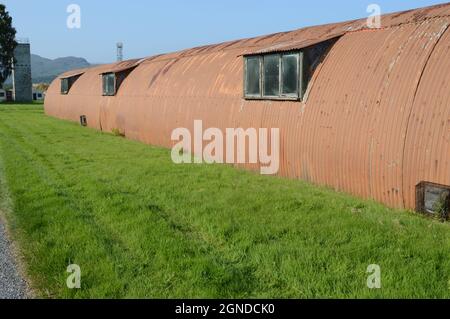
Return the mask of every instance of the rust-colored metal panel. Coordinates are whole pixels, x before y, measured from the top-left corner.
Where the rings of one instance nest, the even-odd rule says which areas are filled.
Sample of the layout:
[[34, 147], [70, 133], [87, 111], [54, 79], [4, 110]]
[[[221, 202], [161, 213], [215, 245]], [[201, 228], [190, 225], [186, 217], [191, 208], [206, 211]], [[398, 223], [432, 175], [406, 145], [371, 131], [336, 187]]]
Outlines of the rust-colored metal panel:
[[83, 69], [74, 70], [67, 72], [60, 76], [59, 77], [60, 79], [64, 79], [77, 76], [80, 76], [85, 73], [87, 69]]
[[[54, 81], [48, 91], [45, 103], [46, 114], [78, 122], [80, 115], [87, 115], [88, 126], [107, 131], [117, 129], [130, 138], [154, 145], [172, 147], [171, 134], [174, 129], [184, 127], [193, 131], [194, 120], [202, 120], [204, 128], [215, 127], [224, 131], [228, 128], [280, 128], [281, 141], [280, 176], [303, 179], [367, 198], [371, 198], [394, 207], [414, 208], [415, 184], [423, 180], [449, 185], [449, 132], [450, 128], [449, 91], [449, 38], [448, 31], [450, 4], [383, 16], [383, 29], [366, 30], [365, 19], [310, 28], [190, 49], [140, 60], [132, 60], [85, 70], [66, 96], [60, 94], [60, 81]], [[252, 101], [243, 99], [243, 54], [260, 50], [266, 51], [310, 41], [324, 41], [337, 35], [341, 36], [313, 75], [304, 101]], [[115, 97], [102, 96], [101, 74], [130, 67], [134, 69], [124, 80]], [[258, 164], [239, 165], [254, 170], [261, 168]]]
[[328, 40], [336, 39], [340, 37], [346, 33], [342, 31], [342, 32], [338, 33], [334, 33], [329, 35], [323, 35], [318, 38], [313, 39], [309, 39], [293, 40], [285, 42], [274, 44], [263, 48], [253, 49], [247, 51], [242, 55], [257, 55], [274, 52], [283, 52], [302, 49], [324, 42]]
[[441, 17], [446, 17], [450, 15], [450, 7], [449, 3], [445, 3], [437, 5], [418, 9], [401, 12], [395, 13], [390, 14], [383, 16], [382, 22], [383, 26], [393, 26], [412, 23], [416, 23], [430, 19]]
[[361, 196], [375, 199], [394, 207], [403, 207], [402, 166], [403, 151], [408, 119], [417, 86], [424, 68], [442, 29], [448, 23], [448, 19], [437, 19], [416, 24], [410, 24], [374, 31], [364, 31], [347, 34], [336, 45], [331, 52], [313, 87], [307, 102], [305, 117], [307, 124], [302, 129], [300, 145], [308, 158], [302, 161], [301, 172], [315, 182], [326, 185]]
[[149, 57], [151, 58], [135, 59], [124, 61], [119, 62], [110, 66], [110, 68], [102, 70], [101, 74], [110, 73], [117, 73], [129, 70], [136, 67], [148, 59], [150, 60], [153, 58]]
[[370, 165], [368, 153], [369, 127], [376, 102], [377, 93], [385, 75], [385, 69], [389, 59], [385, 57], [386, 41], [395, 35], [396, 30], [381, 30], [379, 31], [352, 33], [345, 36], [333, 47], [314, 83], [308, 97], [303, 117], [303, 124], [300, 128], [300, 135], [298, 151], [292, 155], [292, 161], [298, 156], [302, 158], [299, 169], [303, 177], [320, 184], [331, 186], [338, 190], [344, 190], [360, 196], [370, 197], [369, 180], [369, 169]]
[[423, 181], [427, 181], [450, 186], [450, 32], [448, 28], [435, 47], [421, 78], [408, 123], [407, 134], [404, 151], [403, 183], [405, 190], [405, 206], [413, 208], [415, 204], [414, 194], [416, 185]]
[[395, 207], [403, 207], [403, 200], [404, 192], [402, 180], [403, 170], [403, 151], [407, 130], [408, 121], [414, 99], [423, 71], [432, 52], [443, 31], [448, 25], [449, 19], [443, 19], [429, 20], [419, 23], [410, 35], [401, 40], [402, 42], [392, 59], [386, 71], [387, 77], [380, 91], [377, 116], [373, 119], [371, 128], [373, 132], [371, 141], [372, 145], [371, 152], [372, 159], [371, 176], [371, 186], [374, 198]]

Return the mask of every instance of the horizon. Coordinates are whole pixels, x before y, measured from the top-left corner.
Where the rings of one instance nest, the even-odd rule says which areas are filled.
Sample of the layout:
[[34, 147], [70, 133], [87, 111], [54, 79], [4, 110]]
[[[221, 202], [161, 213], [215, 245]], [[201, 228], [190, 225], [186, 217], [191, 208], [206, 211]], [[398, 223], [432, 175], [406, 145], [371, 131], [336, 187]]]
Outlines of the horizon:
[[[387, 0], [373, 1], [349, 0], [344, 5], [323, 0], [312, 3], [302, 3], [298, 1], [286, 0], [277, 3], [277, 8], [290, 7], [288, 11], [282, 9], [274, 11], [268, 0], [258, 1], [249, 1], [242, 4], [234, 0], [225, 4], [217, 2], [211, 3], [204, 0], [198, 0], [189, 4], [175, 0], [165, 2], [155, 1], [150, 4], [142, 0], [116, 6], [119, 0], [109, 1], [107, 6], [102, 3], [84, 0], [72, 1], [62, 1], [57, 4], [48, 0], [30, 3], [7, 0], [3, 2], [13, 18], [13, 24], [17, 31], [17, 38], [29, 38], [31, 45], [32, 54], [52, 60], [65, 57], [85, 58], [90, 64], [101, 64], [114, 62], [116, 57], [116, 42], [124, 42], [124, 59], [139, 58], [159, 54], [173, 52], [194, 47], [259, 36], [313, 26], [364, 18], [368, 16], [367, 7], [374, 3], [379, 5], [383, 14], [448, 3], [444, 1], [420, 0], [397, 3]], [[70, 4], [77, 4], [81, 11], [80, 28], [68, 29], [67, 20], [71, 13], [66, 10]], [[150, 34], [144, 41], [142, 34], [147, 30], [164, 30]], [[122, 18], [128, 22], [125, 24], [116, 23]], [[42, 20], [40, 12], [45, 12], [46, 17]], [[298, 14], [302, 9], [306, 14]], [[181, 29], [176, 27], [183, 24]]]

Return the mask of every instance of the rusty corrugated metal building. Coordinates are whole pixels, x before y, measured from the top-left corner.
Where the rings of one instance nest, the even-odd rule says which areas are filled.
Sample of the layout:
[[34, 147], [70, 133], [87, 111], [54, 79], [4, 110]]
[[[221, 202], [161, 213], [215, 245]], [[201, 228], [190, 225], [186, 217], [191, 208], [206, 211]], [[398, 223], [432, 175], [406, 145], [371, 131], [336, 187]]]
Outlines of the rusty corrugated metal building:
[[[450, 186], [450, 3], [431, 7], [383, 16], [381, 29], [367, 29], [366, 19], [302, 29], [260, 37], [195, 48], [184, 51], [66, 73], [53, 82], [46, 95], [45, 110], [47, 114], [58, 118], [79, 121], [80, 115], [86, 115], [88, 126], [106, 131], [118, 130], [130, 138], [154, 145], [172, 147], [171, 134], [175, 128], [182, 127], [192, 129], [194, 120], [203, 120], [204, 127], [231, 128], [280, 128], [281, 140], [281, 159], [279, 175], [302, 179], [362, 197], [375, 199], [392, 207], [416, 209], [416, 186], [423, 181]], [[325, 43], [326, 50], [320, 50], [318, 62], [311, 71], [301, 99], [248, 99], [244, 97], [244, 73], [246, 56], [262, 56], [276, 52], [312, 51]], [[104, 93], [104, 74], [113, 74], [117, 90], [111, 97]], [[61, 93], [61, 84], [68, 85], [66, 92]], [[251, 169], [257, 169], [258, 165], [244, 165]]]

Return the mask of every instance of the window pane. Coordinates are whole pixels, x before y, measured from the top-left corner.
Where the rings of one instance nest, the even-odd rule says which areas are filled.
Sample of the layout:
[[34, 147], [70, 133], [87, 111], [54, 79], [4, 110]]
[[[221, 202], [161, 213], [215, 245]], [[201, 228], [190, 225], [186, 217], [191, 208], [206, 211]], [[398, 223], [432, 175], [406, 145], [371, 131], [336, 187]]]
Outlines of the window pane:
[[279, 79], [280, 63], [279, 54], [275, 55], [268, 55], [264, 57], [264, 96], [279, 96], [279, 83], [280, 85]]
[[112, 74], [111, 73], [108, 77], [108, 94], [113, 95], [114, 95], [115, 91], [114, 86], [115, 85], [114, 80], [114, 75]]
[[260, 96], [261, 94], [260, 81], [260, 59], [261, 58], [257, 57], [246, 58], [246, 95], [253, 96]]
[[102, 77], [103, 90], [103, 94], [106, 95], [107, 91], [107, 84], [106, 77], [104, 74]]
[[115, 93], [115, 75], [113, 74], [107, 74], [103, 75], [103, 94], [106, 95], [114, 95]]
[[298, 81], [299, 77], [298, 70], [298, 54], [291, 54], [282, 56], [282, 93], [285, 95], [298, 95]]
[[68, 93], [68, 89], [69, 85], [68, 81], [70, 81], [66, 78], [67, 79], [62, 79], [61, 82], [61, 93], [66, 94]]

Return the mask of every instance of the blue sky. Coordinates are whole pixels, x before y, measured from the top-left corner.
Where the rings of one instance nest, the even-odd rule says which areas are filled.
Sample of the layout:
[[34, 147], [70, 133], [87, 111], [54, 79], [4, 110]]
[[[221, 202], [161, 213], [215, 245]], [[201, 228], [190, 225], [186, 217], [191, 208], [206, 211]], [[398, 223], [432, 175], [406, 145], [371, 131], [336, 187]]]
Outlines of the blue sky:
[[[304, 1], [296, 0], [163, 0], [44, 0], [3, 0], [14, 20], [14, 25], [18, 32], [18, 37], [30, 38], [33, 53], [50, 58], [65, 56], [76, 56], [83, 57], [94, 63], [115, 61], [115, 44], [119, 41], [123, 41], [125, 58], [140, 57], [202, 45], [296, 29], [301, 27], [366, 17], [366, 9], [369, 4], [376, 3], [380, 5], [383, 13], [387, 13], [432, 5], [445, 2], [445, 0], [434, 1], [430, 0], [348, 0], [344, 1], [320, 0]], [[68, 29], [66, 23], [69, 15], [66, 11], [69, 4], [78, 4], [81, 9], [81, 29]]]

